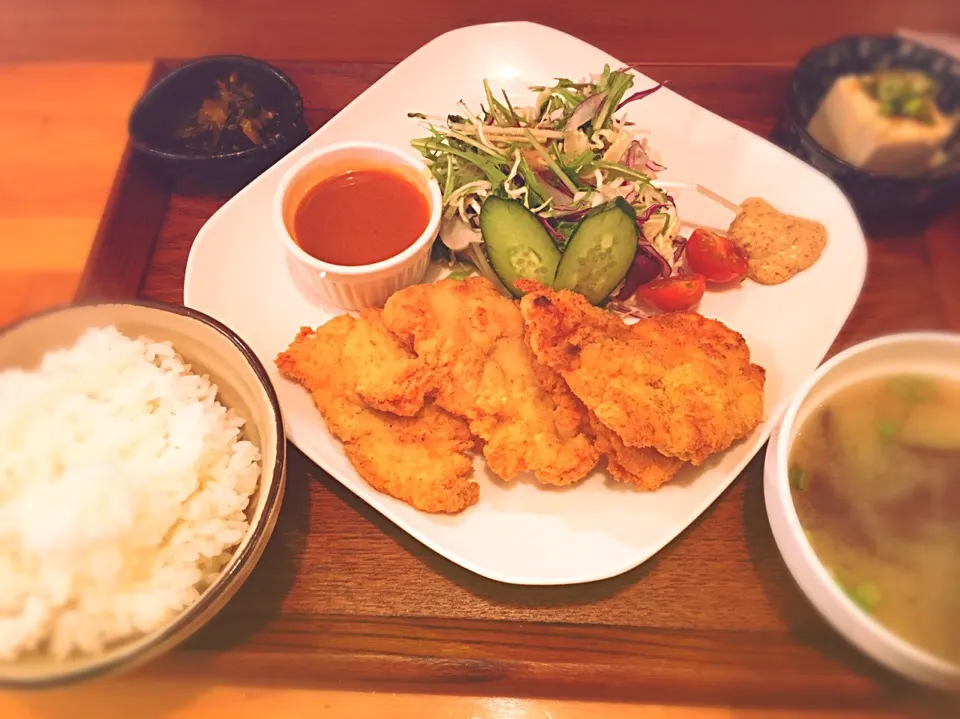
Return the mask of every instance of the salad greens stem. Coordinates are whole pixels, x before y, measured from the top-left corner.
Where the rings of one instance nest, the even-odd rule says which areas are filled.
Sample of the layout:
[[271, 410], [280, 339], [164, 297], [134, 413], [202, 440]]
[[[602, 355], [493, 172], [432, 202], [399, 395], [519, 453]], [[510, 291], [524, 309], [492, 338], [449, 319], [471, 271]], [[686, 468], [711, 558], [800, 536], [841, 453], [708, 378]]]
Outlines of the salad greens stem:
[[587, 189], [593, 189], [591, 186], [581, 181], [579, 175], [579, 171], [571, 168], [566, 162], [562, 151], [559, 144], [555, 143], [549, 148], [557, 164], [563, 172], [573, 183], [576, 187], [578, 192]]
[[519, 127], [520, 123], [509, 98], [505, 90], [502, 91], [502, 92], [506, 105], [506, 109], [509, 114], [510, 119], [513, 124]]
[[495, 99], [489, 85], [488, 81], [484, 78], [483, 84], [488, 104], [490, 105], [490, 111], [493, 115], [496, 122], [503, 124], [510, 125], [514, 124], [514, 120], [503, 105]]
[[459, 132], [451, 130], [449, 136], [456, 138], [462, 142], [472, 146], [496, 159], [506, 162], [507, 158], [489, 147]]
[[594, 126], [596, 130], [604, 129], [612, 117], [621, 99], [625, 93], [633, 84], [633, 77], [627, 73], [617, 73], [612, 76], [611, 85], [603, 105], [595, 120]]
[[563, 89], [557, 88], [551, 92], [561, 98], [569, 105], [574, 107], [582, 102], [585, 98], [581, 95], [576, 93], [569, 92]]
[[[523, 139], [529, 131], [536, 137], [542, 140], [557, 139], [563, 139], [564, 135], [562, 131], [547, 130], [536, 128], [512, 127], [501, 127], [494, 125], [482, 127], [484, 134], [491, 137], [498, 135], [508, 136], [512, 139]], [[479, 132], [478, 126], [472, 124], [450, 123], [448, 128], [467, 134], [475, 134]]]
[[533, 171], [525, 157], [521, 154], [518, 170], [523, 178], [528, 191], [531, 195], [531, 200], [537, 204], [541, 204], [545, 199], [549, 197], [549, 193], [545, 190], [536, 174]]
[[557, 78], [557, 84], [551, 87], [545, 86], [530, 86], [529, 89], [535, 92], [541, 92], [547, 90], [553, 91], [559, 88], [581, 89], [585, 89], [593, 87], [594, 83], [584, 82], [574, 82], [564, 78]]
[[531, 133], [528, 138], [534, 148], [541, 156], [547, 165], [567, 188], [570, 192], [575, 194], [579, 189], [570, 179], [561, 167], [557, 163], [546, 149]]
[[567, 166], [570, 171], [579, 174], [584, 168], [594, 157], [594, 152], [591, 150], [586, 150], [572, 160]]
[[[616, 116], [635, 79], [629, 69], [612, 69], [607, 65], [602, 73], [580, 82], [558, 77], [552, 86], [533, 86], [528, 104], [521, 107], [514, 96], [484, 80], [479, 113], [462, 101], [453, 103], [452, 112], [440, 117], [417, 112], [407, 114], [426, 125], [424, 136], [410, 143], [428, 162], [432, 174], [442, 188], [443, 216], [439, 236], [454, 259], [467, 263], [509, 295], [489, 261], [479, 220], [484, 203], [493, 196], [516, 201], [532, 212], [557, 244], [562, 247], [593, 207], [613, 201], [627, 203], [644, 218], [637, 241], [651, 246], [672, 270], [683, 257], [673, 246], [680, 226], [675, 203], [662, 188], [651, 183], [664, 168], [633, 125]], [[637, 101], [651, 91], [635, 93]], [[465, 270], [457, 270], [457, 276], [465, 276]]]
[[443, 203], [446, 204], [446, 202], [454, 191], [454, 181], [455, 183], [453, 164], [453, 154], [447, 154], [447, 165], [445, 182], [442, 199]]
[[606, 171], [613, 175], [632, 179], [645, 184], [650, 184], [650, 176], [644, 173], [617, 163], [608, 162], [601, 160], [595, 160], [585, 165], [581, 168], [581, 173], [589, 173], [598, 169]]
[[439, 153], [447, 153], [458, 157], [479, 167], [487, 177], [491, 184], [496, 185], [503, 183], [506, 179], [506, 175], [499, 168], [496, 164], [478, 155], [454, 148], [441, 142], [426, 139], [412, 141], [413, 147], [433, 150]]

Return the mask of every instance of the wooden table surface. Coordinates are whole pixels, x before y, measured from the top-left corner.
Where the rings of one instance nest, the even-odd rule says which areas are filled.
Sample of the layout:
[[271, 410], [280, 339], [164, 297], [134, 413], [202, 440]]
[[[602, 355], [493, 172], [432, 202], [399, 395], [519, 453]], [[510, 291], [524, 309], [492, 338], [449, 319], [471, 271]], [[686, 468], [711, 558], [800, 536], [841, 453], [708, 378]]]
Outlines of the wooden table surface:
[[557, 0], [535, 3], [488, 0], [483, 2], [360, 0], [329, 2], [322, 0], [151, 0], [145, 3], [116, 0], [0, 0], [0, 60], [151, 60], [157, 57], [189, 57], [216, 52], [238, 52], [273, 58], [344, 61], [397, 62], [437, 35], [460, 26], [483, 22], [525, 20], [543, 23], [572, 34], [629, 62], [794, 62], [805, 50], [841, 34], [890, 33], [903, 26], [924, 31], [955, 32], [960, 29], [960, 4], [954, 0], [721, 0], [684, 0], [663, 5], [625, 1], [595, 5], [578, 0]]
[[[52, 63], [37, 61], [0, 65], [0, 98], [16, 98], [16, 112], [0, 112], [0, 137], [7, 138], [0, 177], [0, 323], [72, 297], [124, 147], [127, 112], [143, 88], [151, 66], [145, 59], [158, 54], [196, 54], [213, 50], [240, 50], [265, 56], [283, 54], [283, 49], [259, 53], [232, 19], [226, 25], [236, 31], [230, 38], [222, 27], [205, 40], [196, 33], [176, 33], [186, 21], [178, 14], [186, 8], [227, 7], [226, 3], [165, 0], [151, 4], [153, 16], [131, 15], [130, 8], [117, 6], [115, 25], [81, 19], [80, 8], [111, 5], [110, 0], [88, 3], [0, 1], [0, 59], [58, 59]], [[289, 715], [424, 717], [614, 717], [642, 715], [668, 717], [835, 717], [836, 712], [605, 704], [542, 699], [461, 697], [367, 692], [345, 692], [281, 685], [250, 687], [243, 683], [209, 682], [199, 671], [194, 679], [172, 678], [146, 668], [133, 674], [76, 688], [37, 694], [0, 693], [0, 717], [170, 716], [175, 717]], [[829, 3], [839, 9], [841, 30], [886, 30], [907, 19], [913, 28], [960, 28], [960, 13], [955, 2], [921, 2], [908, 14], [897, 1]], [[440, 29], [483, 19], [449, 12], [438, 19], [412, 18], [410, 39], [385, 38], [381, 53], [369, 38], [357, 46], [316, 44], [313, 55], [304, 30], [296, 32], [287, 57], [321, 55], [396, 60]], [[779, 44], [766, 35], [750, 51], [737, 48], [720, 57], [721, 47], [713, 40], [707, 57], [719, 60], [789, 60], [826, 31], [806, 19], [816, 13], [808, 5], [799, 24], [801, 31]], [[627, 31], [594, 22], [582, 35], [614, 53], [634, 60]], [[692, 41], [712, 36], [708, 23], [718, 3], [689, 3], [701, 12], [699, 22], [690, 11], [680, 23], [691, 30], [691, 46], [696, 59], [703, 59], [703, 45]], [[960, 268], [960, 244], [945, 237], [930, 244], [944, 270]], [[960, 290], [948, 282], [940, 285], [946, 316], [960, 318]], [[340, 27], [355, 27], [359, 2], [340, 12]], [[931, 713], [944, 716], [960, 714], [954, 705], [931, 708]], [[843, 714], [852, 717], [889, 716], [883, 709]], [[683, 60], [672, 42], [668, 59]], [[118, 34], [131, 28], [135, 31], [121, 39]], [[303, 3], [292, 3], [302, 15]], [[328, 40], [344, 34], [329, 32]]]

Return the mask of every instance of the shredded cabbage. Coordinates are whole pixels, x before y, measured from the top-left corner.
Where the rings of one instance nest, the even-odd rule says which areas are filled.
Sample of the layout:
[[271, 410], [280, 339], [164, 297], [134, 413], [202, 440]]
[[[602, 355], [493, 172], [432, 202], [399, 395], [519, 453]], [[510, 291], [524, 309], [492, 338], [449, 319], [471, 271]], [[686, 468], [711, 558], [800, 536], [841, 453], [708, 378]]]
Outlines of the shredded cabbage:
[[[648, 138], [615, 112], [624, 104], [623, 97], [633, 87], [634, 76], [627, 70], [611, 70], [608, 65], [601, 73], [579, 83], [560, 77], [553, 86], [531, 86], [533, 104], [513, 103], [504, 92], [502, 103], [484, 80], [486, 103], [476, 113], [461, 101], [456, 104], [458, 114], [436, 119], [415, 112], [410, 115], [424, 120], [429, 135], [411, 142], [425, 159], [444, 192], [443, 223], [439, 236], [455, 257], [475, 265], [484, 276], [493, 274], [483, 254], [482, 236], [479, 230], [479, 214], [485, 198], [495, 195], [520, 201], [540, 218], [557, 244], [563, 244], [586, 211], [617, 197], [625, 198], [645, 220], [639, 226], [641, 237], [673, 266], [673, 243], [680, 227], [674, 200], [650, 183], [664, 167], [649, 146]], [[629, 101], [649, 93], [645, 90], [630, 95]]]

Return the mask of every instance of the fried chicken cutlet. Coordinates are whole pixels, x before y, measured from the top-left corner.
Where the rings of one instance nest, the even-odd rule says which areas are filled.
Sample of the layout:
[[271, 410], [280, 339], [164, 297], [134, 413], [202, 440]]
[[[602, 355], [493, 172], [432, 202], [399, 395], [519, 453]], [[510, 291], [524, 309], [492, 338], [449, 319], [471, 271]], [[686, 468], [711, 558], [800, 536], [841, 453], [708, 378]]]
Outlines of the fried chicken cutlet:
[[425, 364], [397, 341], [384, 324], [380, 310], [366, 309], [361, 312], [361, 321], [355, 323], [344, 343], [342, 361], [354, 378], [356, 393], [373, 408], [403, 416], [414, 416], [423, 408], [427, 395], [431, 390], [429, 373]]
[[345, 453], [360, 475], [375, 489], [408, 503], [421, 511], [456, 513], [476, 503], [479, 497], [479, 486], [472, 481], [473, 465], [470, 455], [474, 442], [466, 423], [430, 402], [425, 404], [412, 416], [399, 416], [372, 408], [358, 395], [354, 369], [359, 366], [346, 361], [348, 346], [355, 355], [376, 366], [378, 351], [385, 366], [403, 357], [390, 379], [407, 377], [412, 357], [399, 346], [391, 346], [391, 336], [383, 331], [378, 311], [367, 311], [359, 321], [348, 315], [336, 317], [315, 330], [305, 326], [286, 350], [277, 356], [276, 363], [282, 375], [301, 384], [308, 390], [331, 431], [343, 444]]
[[627, 326], [605, 310], [592, 306], [581, 295], [566, 291], [553, 292], [527, 280], [517, 283], [525, 292], [520, 308], [529, 334], [530, 345], [539, 360], [560, 373], [576, 396], [580, 398], [602, 424], [614, 432], [628, 448], [652, 448], [669, 457], [697, 464], [752, 432], [763, 419], [764, 369], [750, 362], [750, 352], [742, 336], [718, 322], [690, 312], [665, 313]]
[[588, 418], [583, 430], [594, 440], [594, 446], [598, 453], [607, 457], [607, 470], [612, 477], [622, 482], [632, 484], [640, 489], [652, 491], [671, 479], [684, 464], [681, 460], [665, 456], [653, 449], [627, 447], [615, 433], [603, 425], [568, 388], [564, 379], [554, 370], [536, 360], [534, 367], [541, 385], [559, 403], [563, 403], [569, 412]]
[[556, 382], [537, 364], [524, 338], [524, 327], [517, 303], [501, 295], [486, 278], [474, 277], [462, 281], [448, 280], [406, 287], [387, 299], [382, 317], [389, 330], [429, 368], [435, 401], [442, 408], [467, 420], [471, 431], [484, 441], [483, 453], [491, 470], [506, 481], [523, 471], [532, 471], [541, 483], [566, 486], [581, 479], [594, 468], [600, 453], [586, 431], [587, 415], [563, 382]]
[[631, 484], [642, 490], [653, 491], [672, 479], [685, 464], [682, 460], [664, 455], [650, 447], [630, 447], [624, 444], [623, 440], [612, 430], [603, 425], [591, 411], [590, 415], [591, 423], [590, 430], [595, 440], [598, 450], [607, 457], [607, 470], [612, 477], [622, 482]]

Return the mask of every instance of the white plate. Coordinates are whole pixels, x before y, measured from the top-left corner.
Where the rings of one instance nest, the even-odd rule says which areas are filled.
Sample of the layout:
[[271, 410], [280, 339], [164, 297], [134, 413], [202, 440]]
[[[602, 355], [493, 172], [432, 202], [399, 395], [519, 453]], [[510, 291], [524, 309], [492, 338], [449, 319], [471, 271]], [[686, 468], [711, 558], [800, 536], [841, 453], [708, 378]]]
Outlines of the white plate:
[[[503, 582], [547, 585], [586, 582], [615, 576], [644, 562], [680, 533], [727, 488], [762, 445], [793, 391], [820, 363], [852, 309], [866, 274], [866, 243], [851, 206], [831, 180], [775, 146], [666, 89], [628, 107], [629, 116], [652, 133], [651, 141], [669, 169], [660, 179], [699, 182], [735, 201], [760, 195], [782, 210], [823, 221], [829, 232], [828, 247], [816, 266], [780, 286], [764, 287], [748, 282], [739, 290], [707, 294], [700, 310], [744, 334], [756, 362], [767, 368], [766, 403], [768, 418], [750, 437], [698, 469], [690, 469], [655, 493], [644, 493], [612, 481], [600, 470], [572, 489], [547, 489], [526, 478], [506, 484], [489, 475], [481, 458], [476, 463], [481, 490], [480, 503], [457, 516], [427, 515], [370, 488], [355, 472], [304, 390], [278, 376], [272, 360], [292, 339], [301, 325], [320, 325], [339, 311], [308, 302], [294, 286], [271, 224], [271, 198], [282, 172], [306, 152], [324, 144], [348, 140], [377, 140], [409, 150], [409, 140], [424, 134], [417, 121], [406, 118], [408, 110], [445, 116], [461, 98], [475, 108], [483, 98], [482, 78], [518, 96], [526, 84], [544, 83], [557, 76], [576, 78], [625, 64], [576, 38], [543, 26], [520, 22], [470, 26], [438, 37], [399, 64], [316, 133], [223, 206], [202, 228], [189, 255], [184, 290], [185, 304], [208, 313], [242, 335], [270, 370], [281, 401], [289, 437], [307, 456], [392, 521], [438, 553], [479, 574]], [[733, 216], [693, 196], [677, 196], [681, 216], [706, 224], [727, 225]], [[646, 88], [654, 82], [638, 73], [634, 88]]]

